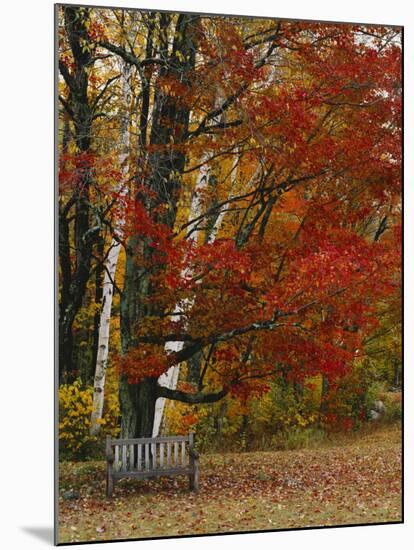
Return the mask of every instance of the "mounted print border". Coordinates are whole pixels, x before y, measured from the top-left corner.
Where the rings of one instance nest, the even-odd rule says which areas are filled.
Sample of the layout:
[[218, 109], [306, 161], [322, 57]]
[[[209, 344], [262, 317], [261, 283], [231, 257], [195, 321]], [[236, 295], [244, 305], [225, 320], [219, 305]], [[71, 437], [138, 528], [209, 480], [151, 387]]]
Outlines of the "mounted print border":
[[396, 523], [403, 523], [402, 434], [403, 372], [402, 349], [402, 190], [403, 26], [350, 23], [64, 4], [55, 4], [56, 323], [55, 416], [55, 544], [69, 544]]

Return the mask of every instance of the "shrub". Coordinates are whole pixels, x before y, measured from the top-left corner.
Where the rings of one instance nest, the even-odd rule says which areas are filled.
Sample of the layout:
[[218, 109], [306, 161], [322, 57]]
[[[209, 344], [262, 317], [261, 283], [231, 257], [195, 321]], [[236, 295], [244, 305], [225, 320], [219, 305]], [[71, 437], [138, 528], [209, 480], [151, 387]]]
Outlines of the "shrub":
[[59, 448], [60, 458], [71, 459], [83, 459], [97, 456], [102, 452], [104, 440], [107, 434], [114, 436], [118, 435], [119, 430], [117, 426], [119, 414], [119, 406], [116, 392], [107, 390], [103, 417], [101, 421], [101, 433], [97, 436], [90, 436], [89, 431], [93, 400], [93, 386], [82, 387], [78, 379], [72, 384], [61, 385], [58, 392], [59, 404]]
[[401, 421], [402, 417], [402, 399], [401, 392], [387, 392], [382, 396], [385, 407], [385, 412], [382, 420], [386, 423], [392, 423]]
[[195, 425], [198, 423], [202, 414], [202, 410], [200, 411], [198, 407], [177, 401], [171, 401], [166, 402], [164, 411], [162, 432], [166, 434], [175, 435], [184, 435], [193, 430]]
[[314, 385], [304, 385], [299, 388], [291, 384], [287, 384], [279, 380], [277, 380], [272, 383], [270, 392], [266, 394], [257, 400], [252, 400], [250, 404], [250, 429], [253, 435], [257, 435], [262, 433], [273, 434], [289, 430], [293, 427], [305, 428], [316, 423], [319, 417], [319, 403], [315, 400], [314, 389]]
[[234, 398], [228, 397], [217, 403], [211, 404], [190, 405], [176, 401], [167, 401], [165, 411], [163, 422], [162, 432], [171, 435], [183, 435], [193, 431], [196, 435], [197, 448], [203, 452], [207, 449], [217, 449], [222, 448], [224, 442], [239, 432], [242, 421], [242, 416], [239, 401]]

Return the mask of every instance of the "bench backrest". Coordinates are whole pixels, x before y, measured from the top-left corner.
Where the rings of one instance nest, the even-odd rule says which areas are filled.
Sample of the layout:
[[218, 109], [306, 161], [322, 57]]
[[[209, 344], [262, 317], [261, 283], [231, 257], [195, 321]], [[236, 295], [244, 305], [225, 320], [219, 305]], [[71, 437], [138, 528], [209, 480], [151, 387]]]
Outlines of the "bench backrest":
[[113, 469], [116, 472], [146, 471], [180, 469], [186, 469], [190, 464], [190, 449], [192, 449], [194, 444], [194, 437], [192, 433], [186, 436], [170, 436], [151, 438], [125, 439], [107, 439], [107, 452], [112, 450], [114, 458]]

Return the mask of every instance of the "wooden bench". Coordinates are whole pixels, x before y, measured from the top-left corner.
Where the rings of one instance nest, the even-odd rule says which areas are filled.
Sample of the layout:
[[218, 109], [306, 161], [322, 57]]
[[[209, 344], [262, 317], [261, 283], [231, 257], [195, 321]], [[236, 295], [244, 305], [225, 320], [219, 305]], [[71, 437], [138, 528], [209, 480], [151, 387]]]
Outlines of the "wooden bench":
[[190, 490], [198, 491], [199, 479], [199, 456], [194, 447], [194, 433], [184, 436], [172, 436], [149, 438], [127, 439], [112, 439], [108, 435], [106, 441], [107, 479], [107, 496], [112, 497], [114, 484], [117, 480], [124, 477], [141, 479], [154, 477], [178, 475], [189, 475]]

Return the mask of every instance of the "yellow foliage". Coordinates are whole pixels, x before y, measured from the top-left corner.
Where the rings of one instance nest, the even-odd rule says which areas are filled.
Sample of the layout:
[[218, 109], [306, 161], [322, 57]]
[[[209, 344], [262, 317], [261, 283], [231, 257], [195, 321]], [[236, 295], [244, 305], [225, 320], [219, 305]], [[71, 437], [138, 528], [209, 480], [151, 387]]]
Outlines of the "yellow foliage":
[[164, 420], [165, 424], [164, 429], [165, 433], [183, 435], [189, 433], [190, 431], [194, 431], [196, 425], [204, 418], [208, 415], [208, 411], [206, 407], [201, 405], [197, 406], [179, 402], [177, 401], [168, 401], [166, 404]]
[[59, 441], [60, 455], [69, 458], [83, 458], [93, 453], [100, 440], [108, 434], [115, 436], [119, 433], [118, 423], [119, 407], [117, 392], [113, 391], [113, 384], [108, 384], [106, 389], [104, 413], [103, 417], [99, 422], [101, 429], [99, 436], [91, 436], [89, 432], [91, 415], [93, 406], [93, 387], [82, 388], [78, 380], [71, 384], [61, 385], [58, 392], [59, 404]]
[[251, 400], [250, 405], [251, 418], [254, 419], [252, 426], [253, 431], [257, 433], [271, 432], [275, 432], [296, 426], [305, 427], [309, 426], [317, 422], [319, 418], [319, 412], [321, 388], [321, 381], [318, 377], [306, 380], [303, 397], [300, 400], [295, 394], [292, 387], [284, 388], [275, 385], [270, 392], [260, 397], [260, 399]]

